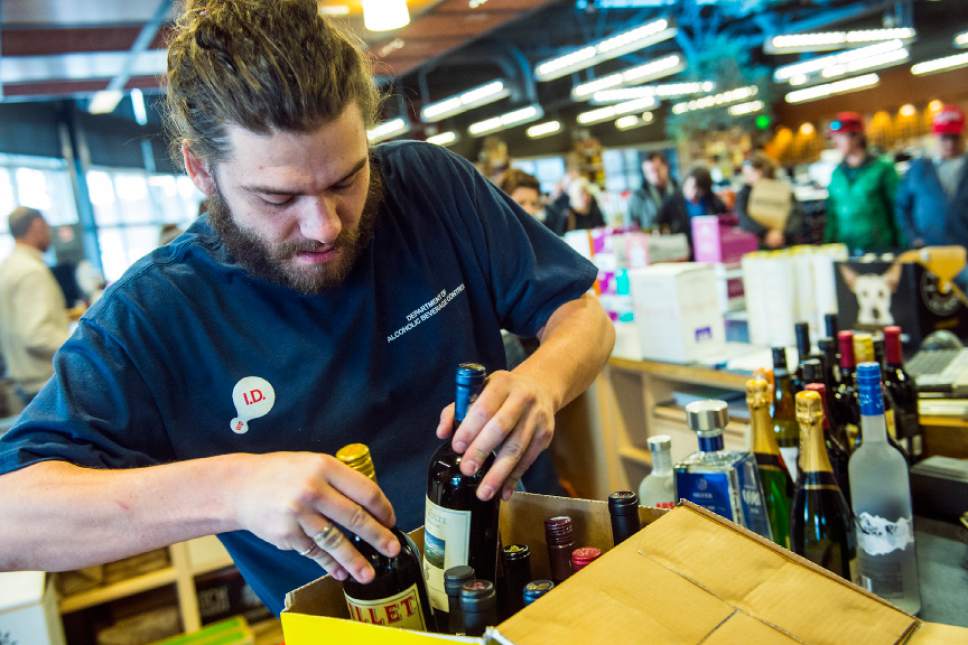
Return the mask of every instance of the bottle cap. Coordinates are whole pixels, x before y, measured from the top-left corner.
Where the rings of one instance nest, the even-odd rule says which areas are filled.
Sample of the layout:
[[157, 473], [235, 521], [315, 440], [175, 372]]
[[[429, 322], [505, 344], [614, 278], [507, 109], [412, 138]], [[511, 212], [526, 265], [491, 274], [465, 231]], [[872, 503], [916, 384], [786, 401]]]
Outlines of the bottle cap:
[[517, 562], [526, 560], [530, 558], [531, 554], [529, 545], [524, 544], [512, 544], [503, 547], [502, 552], [503, 557], [506, 562]]
[[445, 591], [449, 596], [454, 595], [458, 595], [464, 583], [475, 578], [475, 570], [467, 565], [459, 565], [447, 569], [444, 574]]
[[496, 601], [495, 594], [495, 589], [493, 583], [487, 580], [477, 579], [473, 579], [464, 582], [461, 587], [460, 594], [461, 604], [466, 613], [468, 608], [475, 609], [481, 609]]
[[745, 384], [747, 405], [752, 409], [756, 409], [768, 406], [770, 402], [770, 387], [766, 379], [760, 378], [748, 379]]
[[825, 380], [825, 372], [823, 364], [819, 359], [809, 359], [804, 361], [801, 365], [803, 380], [810, 383], [821, 382]]
[[571, 517], [567, 516], [555, 516], [545, 520], [546, 541], [550, 545], [559, 546], [568, 544], [573, 541], [573, 521]]
[[886, 360], [889, 365], [899, 365], [902, 363], [901, 338], [901, 328], [898, 326], [888, 326], [883, 330], [885, 347], [885, 356]]
[[881, 373], [880, 366], [874, 362], [865, 362], [857, 366], [856, 379], [859, 388], [865, 385], [877, 385], [879, 388], [881, 381]]
[[530, 604], [555, 587], [554, 582], [550, 580], [542, 579], [532, 581], [526, 584], [523, 590], [523, 598], [525, 606]]
[[581, 547], [574, 550], [571, 555], [571, 563], [573, 571], [577, 571], [583, 568], [602, 555], [602, 551], [595, 547]]
[[853, 332], [849, 331], [842, 331], [838, 333], [838, 344], [841, 357], [840, 362], [841, 367], [848, 369], [853, 369], [856, 363], [854, 353], [853, 336]]
[[862, 333], [856, 333], [853, 338], [854, 348], [854, 360], [858, 364], [875, 361], [875, 355], [872, 334]]
[[788, 365], [785, 347], [772, 347], [772, 359], [775, 372], [776, 371], [788, 371]]
[[471, 385], [482, 382], [485, 378], [487, 373], [486, 369], [483, 365], [476, 363], [463, 363], [458, 366], [456, 374], [456, 380], [459, 385]]
[[371, 454], [367, 445], [360, 443], [351, 443], [341, 448], [336, 452], [335, 457], [340, 461], [375, 482], [376, 481], [375, 470], [372, 460]]
[[874, 362], [866, 362], [858, 365], [856, 376], [858, 395], [862, 416], [876, 416], [884, 413], [884, 407], [883, 392], [881, 386], [881, 374], [880, 365]]
[[686, 415], [688, 424], [691, 430], [702, 435], [714, 436], [722, 433], [729, 420], [727, 403], [720, 400], [702, 400], [689, 403], [686, 407]]
[[637, 515], [638, 511], [639, 501], [638, 495], [632, 491], [625, 490], [611, 493], [608, 498], [608, 505], [610, 513], [614, 515]]
[[659, 435], [650, 436], [647, 441], [650, 451], [654, 452], [660, 452], [671, 449], [671, 436], [663, 434]]
[[801, 424], [812, 424], [823, 420], [823, 402], [819, 393], [811, 390], [806, 390], [798, 393], [795, 398], [796, 404], [796, 413], [797, 421]]

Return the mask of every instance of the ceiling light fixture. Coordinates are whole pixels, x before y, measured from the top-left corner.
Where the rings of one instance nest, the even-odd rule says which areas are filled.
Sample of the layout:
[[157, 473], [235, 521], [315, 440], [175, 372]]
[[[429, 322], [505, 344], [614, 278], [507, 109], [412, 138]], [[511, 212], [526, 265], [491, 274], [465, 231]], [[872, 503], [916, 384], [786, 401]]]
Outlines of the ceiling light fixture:
[[833, 65], [822, 70], [820, 75], [826, 79], [836, 78], [864, 71], [879, 69], [899, 64], [909, 59], [909, 53], [908, 48], [902, 48], [894, 50], [842, 64]]
[[319, 5], [318, 11], [320, 15], [331, 17], [342, 17], [350, 14], [350, 7], [347, 5]]
[[822, 99], [830, 96], [868, 89], [875, 86], [879, 83], [879, 77], [875, 72], [863, 75], [792, 91], [785, 95], [785, 102], [790, 103], [799, 103]]
[[619, 116], [639, 112], [656, 107], [658, 103], [654, 97], [649, 96], [620, 103], [584, 112], [578, 114], [577, 119], [577, 123], [584, 125], [591, 125], [611, 120]]
[[916, 30], [909, 27], [822, 32], [779, 35], [769, 39], [764, 49], [768, 53], [776, 54], [783, 53], [826, 51], [889, 40], [899, 39], [903, 41], [912, 41], [916, 36]]
[[367, 131], [368, 139], [370, 143], [378, 143], [404, 134], [410, 131], [410, 124], [402, 118], [398, 117], [381, 123]]
[[735, 116], [739, 116], [751, 114], [759, 112], [763, 110], [765, 106], [764, 102], [760, 100], [755, 100], [733, 105], [728, 108], [728, 114]]
[[457, 114], [465, 112], [471, 109], [495, 102], [510, 95], [510, 91], [502, 80], [495, 80], [425, 106], [421, 111], [421, 120], [428, 123], [436, 122]]
[[571, 73], [623, 55], [635, 51], [645, 48], [674, 37], [678, 30], [666, 19], [659, 19], [633, 29], [580, 48], [567, 54], [540, 62], [535, 68], [535, 76], [538, 81], [550, 81], [567, 75]]
[[410, 24], [410, 16], [406, 0], [362, 0], [362, 6], [364, 25], [367, 30], [376, 32], [396, 30]]
[[956, 47], [963, 48], [968, 47], [968, 31], [957, 34], [954, 38], [954, 43]]
[[468, 132], [473, 136], [478, 137], [534, 121], [540, 119], [543, 115], [543, 109], [538, 105], [533, 105], [517, 109], [499, 116], [494, 117], [473, 123], [468, 127]]
[[925, 75], [944, 72], [968, 66], [968, 53], [962, 53], [929, 60], [912, 65], [910, 72], [915, 75]]
[[750, 85], [715, 94], [704, 96], [693, 100], [676, 103], [671, 107], [674, 114], [681, 114], [692, 111], [718, 107], [729, 104], [741, 102], [751, 98], [758, 94], [759, 88], [754, 85]]
[[449, 146], [456, 142], [459, 138], [456, 132], [452, 131], [446, 131], [427, 137], [425, 142], [441, 146]]
[[641, 65], [637, 66], [584, 83], [575, 86], [572, 90], [571, 95], [573, 100], [586, 100], [598, 91], [643, 83], [676, 74], [685, 68], [684, 58], [678, 54], [672, 54]]
[[910, 117], [914, 116], [917, 112], [916, 107], [912, 104], [903, 104], [899, 109], [899, 114], [904, 117]]
[[653, 122], [654, 116], [652, 112], [645, 111], [640, 115], [628, 115], [620, 117], [615, 120], [614, 124], [617, 129], [624, 131], [644, 126]]
[[547, 137], [556, 134], [562, 130], [562, 124], [557, 120], [553, 120], [534, 125], [527, 128], [526, 134], [529, 138], [536, 139]]
[[131, 90], [130, 94], [131, 98], [133, 112], [135, 120], [138, 124], [143, 126], [146, 125], [148, 120], [146, 106], [143, 94], [141, 90], [137, 88]]
[[117, 107], [125, 94], [119, 90], [103, 90], [94, 93], [88, 105], [88, 112], [91, 114], [107, 114], [113, 112]]
[[[776, 82], [789, 81], [793, 84], [801, 84], [806, 82], [808, 75], [822, 73], [824, 69], [852, 64], [868, 58], [894, 51], [904, 49], [904, 43], [898, 39], [892, 40], [850, 50], [831, 55], [819, 57], [804, 61], [781, 66], [774, 71], [773, 77]], [[798, 83], [792, 83], [795, 79]]]

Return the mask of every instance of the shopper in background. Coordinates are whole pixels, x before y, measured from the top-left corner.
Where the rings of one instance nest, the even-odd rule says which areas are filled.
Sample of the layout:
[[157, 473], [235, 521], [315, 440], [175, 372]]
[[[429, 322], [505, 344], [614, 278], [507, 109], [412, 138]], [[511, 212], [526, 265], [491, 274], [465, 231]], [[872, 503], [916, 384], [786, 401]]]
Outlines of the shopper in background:
[[69, 323], [64, 295], [42, 256], [51, 245], [51, 229], [41, 213], [33, 208], [17, 207], [8, 217], [9, 229], [15, 241], [13, 251], [0, 265], [0, 345], [9, 378], [14, 382], [15, 390], [25, 405], [33, 399], [53, 373], [52, 358], [68, 337]]
[[648, 231], [655, 227], [659, 212], [663, 204], [675, 194], [677, 186], [670, 176], [670, 171], [668, 163], [662, 152], [654, 151], [648, 154], [641, 165], [643, 179], [641, 187], [632, 194], [628, 204], [629, 224]]
[[756, 235], [760, 240], [761, 246], [771, 250], [783, 247], [787, 242], [787, 231], [795, 230], [796, 226], [794, 201], [790, 199], [790, 208], [786, 215], [784, 228], [769, 228], [750, 215], [749, 210], [750, 198], [757, 184], [763, 185], [763, 180], [776, 180], [776, 165], [767, 155], [757, 152], [743, 162], [742, 171], [743, 185], [736, 195], [735, 211], [738, 217], [741, 228]]
[[727, 211], [725, 204], [712, 190], [712, 180], [709, 170], [704, 166], [698, 165], [691, 168], [683, 180], [681, 189], [664, 202], [660, 210], [656, 222], [662, 233], [677, 234], [686, 234], [691, 246], [692, 234], [691, 218], [699, 216], [721, 214]]
[[921, 157], [912, 162], [897, 191], [896, 208], [897, 224], [908, 244], [913, 247], [944, 245], [954, 243], [968, 246], [968, 172], [963, 135], [965, 114], [958, 106], [946, 105], [934, 116], [932, 128], [938, 140], [938, 157]]
[[558, 197], [552, 201], [555, 221], [549, 221], [547, 226], [560, 235], [575, 230], [593, 229], [605, 226], [604, 216], [595, 197], [596, 188], [581, 171], [580, 163], [576, 155], [572, 154], [568, 158], [566, 174], [559, 188]]
[[[370, 147], [366, 130], [377, 120], [380, 98], [365, 52], [318, 12], [317, 0], [193, 0], [167, 38], [166, 120], [188, 175], [209, 200], [209, 212], [174, 242], [157, 248], [133, 265], [79, 323], [76, 333], [57, 355], [54, 375], [0, 443], [0, 568], [57, 571], [110, 561], [202, 535], [218, 533], [244, 577], [269, 608], [278, 614], [288, 591], [319, 577], [321, 566], [339, 580], [372, 581], [375, 572], [343, 532], [354, 533], [388, 558], [401, 548], [388, 526], [409, 530], [424, 523], [428, 464], [444, 439], [460, 454], [463, 475], [477, 475], [488, 461], [475, 494], [481, 499], [507, 498], [552, 441], [555, 413], [589, 386], [611, 352], [614, 330], [597, 299], [588, 295], [596, 268], [517, 207], [464, 159], [438, 146], [409, 140]], [[467, 360], [488, 366], [487, 384], [455, 431], [453, 369]], [[382, 489], [332, 456], [341, 445], [365, 440], [379, 464]], [[500, 328], [540, 339], [540, 347], [512, 372], [506, 369]]]
[[869, 252], [880, 253], [896, 250], [901, 244], [894, 216], [895, 193], [898, 179], [893, 165], [889, 160], [878, 158], [869, 152], [861, 116], [854, 112], [840, 112], [830, 125], [830, 133], [837, 149], [843, 156], [843, 160], [834, 170], [829, 186], [824, 241], [844, 243], [853, 255]]
[[544, 208], [538, 180], [531, 175], [517, 168], [510, 168], [504, 174], [499, 187], [528, 214], [542, 221], [544, 220]]

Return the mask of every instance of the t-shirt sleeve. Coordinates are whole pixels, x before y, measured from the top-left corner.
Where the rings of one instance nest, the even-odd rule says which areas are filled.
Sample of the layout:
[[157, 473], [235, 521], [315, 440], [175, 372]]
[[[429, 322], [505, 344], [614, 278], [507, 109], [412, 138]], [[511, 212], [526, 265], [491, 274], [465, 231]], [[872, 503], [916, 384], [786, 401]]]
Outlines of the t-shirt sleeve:
[[456, 178], [464, 186], [471, 201], [471, 209], [460, 209], [488, 279], [491, 297], [502, 328], [521, 336], [534, 337], [543, 328], [554, 311], [564, 304], [581, 296], [592, 286], [597, 275], [595, 266], [576, 252], [539, 221], [525, 212], [508, 196], [478, 173], [470, 163], [454, 154], [447, 152]]
[[93, 468], [124, 468], [154, 465], [173, 460], [173, 452], [148, 385], [120, 343], [94, 322], [83, 318], [75, 333], [54, 357], [54, 375], [22, 414], [12, 429], [0, 438], [0, 475], [43, 461], [58, 460]]

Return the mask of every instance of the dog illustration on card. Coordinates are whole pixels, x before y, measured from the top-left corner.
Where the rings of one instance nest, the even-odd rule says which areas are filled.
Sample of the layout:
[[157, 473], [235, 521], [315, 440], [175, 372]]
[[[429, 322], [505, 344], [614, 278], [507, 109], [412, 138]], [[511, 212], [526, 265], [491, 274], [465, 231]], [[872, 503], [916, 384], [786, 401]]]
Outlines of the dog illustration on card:
[[858, 313], [857, 322], [859, 326], [881, 327], [895, 323], [891, 310], [892, 297], [899, 285], [903, 267], [901, 263], [895, 262], [883, 274], [871, 273], [862, 274], [843, 264], [838, 267], [846, 285], [856, 298], [858, 307]]

